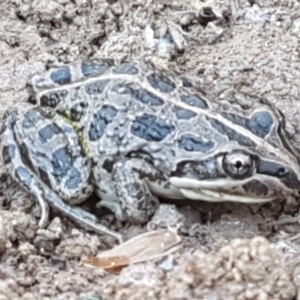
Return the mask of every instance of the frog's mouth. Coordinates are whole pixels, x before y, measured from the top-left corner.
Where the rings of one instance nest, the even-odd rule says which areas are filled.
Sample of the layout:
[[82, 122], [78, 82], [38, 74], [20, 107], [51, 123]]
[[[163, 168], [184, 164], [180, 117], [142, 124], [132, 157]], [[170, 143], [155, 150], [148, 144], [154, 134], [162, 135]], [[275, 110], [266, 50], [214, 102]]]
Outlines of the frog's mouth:
[[[212, 202], [235, 202], [251, 204], [267, 202], [287, 196], [292, 194], [292, 190], [288, 189], [279, 181], [274, 182], [266, 180], [261, 182], [257, 181], [241, 180], [220, 179], [214, 180], [199, 180], [188, 178], [170, 177], [170, 183], [179, 190], [182, 195], [187, 198], [193, 200], [200, 200]], [[249, 183], [251, 184], [251, 188], [246, 189], [247, 183], [249, 188]], [[261, 187], [264, 187], [263, 191]]]

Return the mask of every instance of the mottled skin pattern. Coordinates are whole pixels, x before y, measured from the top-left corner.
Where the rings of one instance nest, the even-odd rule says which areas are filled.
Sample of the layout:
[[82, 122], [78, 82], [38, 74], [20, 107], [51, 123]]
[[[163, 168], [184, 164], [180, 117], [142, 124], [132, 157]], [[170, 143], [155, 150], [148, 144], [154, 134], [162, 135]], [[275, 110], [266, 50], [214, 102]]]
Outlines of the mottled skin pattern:
[[189, 199], [213, 201], [232, 201], [252, 203], [264, 202], [291, 195], [298, 195], [300, 183], [300, 170], [297, 159], [297, 154], [290, 144], [284, 132], [284, 119], [276, 109], [268, 104], [260, 103], [248, 108], [226, 102], [209, 100], [192, 87], [187, 79], [175, 79], [145, 67], [138, 60], [115, 66], [111, 60], [99, 60], [67, 65], [33, 78], [30, 90], [38, 105], [33, 109], [27, 105], [23, 108], [9, 110], [4, 117], [1, 133], [3, 159], [13, 177], [38, 198], [43, 211], [43, 223], [47, 221], [47, 202], [82, 223], [120, 238], [117, 234], [101, 227], [93, 215], [72, 206], [85, 200], [94, 190], [101, 200], [98, 204], [110, 208], [119, 220], [128, 220], [134, 223], [144, 223], [152, 216], [158, 203], [157, 196], [175, 199]]

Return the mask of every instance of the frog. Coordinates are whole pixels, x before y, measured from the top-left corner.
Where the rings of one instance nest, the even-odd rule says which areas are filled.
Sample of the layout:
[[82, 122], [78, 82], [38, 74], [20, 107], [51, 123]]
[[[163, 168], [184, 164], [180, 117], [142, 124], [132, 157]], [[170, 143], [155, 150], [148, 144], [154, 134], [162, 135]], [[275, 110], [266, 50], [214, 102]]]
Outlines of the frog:
[[107, 207], [119, 221], [128, 221], [134, 224], [144, 224], [149, 221], [155, 212], [162, 197], [175, 201], [181, 199], [215, 202], [237, 202], [251, 204], [262, 203], [291, 196], [299, 196], [300, 181], [299, 152], [292, 144], [286, 129], [286, 120], [280, 110], [264, 99], [246, 105], [233, 101], [208, 97], [202, 88], [197, 88], [188, 76], [178, 76], [160, 71], [137, 59], [117, 63], [109, 59], [89, 59], [54, 67], [33, 77], [27, 86], [30, 101], [22, 103], [8, 109], [2, 117], [0, 137], [2, 161], [13, 180], [36, 198], [41, 209], [40, 227], [46, 226], [49, 219], [49, 206], [68, 216], [80, 224], [98, 232], [108, 234], [122, 242], [122, 235], [100, 224], [96, 215], [83, 209], [79, 206], [94, 193], [99, 197], [96, 208]]

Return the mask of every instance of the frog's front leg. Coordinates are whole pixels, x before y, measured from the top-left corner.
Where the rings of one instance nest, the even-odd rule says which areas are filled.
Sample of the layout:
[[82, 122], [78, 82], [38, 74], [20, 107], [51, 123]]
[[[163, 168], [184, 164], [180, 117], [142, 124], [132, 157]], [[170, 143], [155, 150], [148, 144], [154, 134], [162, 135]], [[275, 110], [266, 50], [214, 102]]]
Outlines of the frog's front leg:
[[112, 179], [114, 187], [116, 199], [109, 197], [108, 199], [109, 192], [101, 194], [102, 201], [97, 206], [104, 206], [113, 211], [117, 219], [123, 221], [125, 220], [137, 224], [142, 224], [147, 222], [154, 213], [159, 203], [157, 197], [152, 193], [149, 182], [165, 182], [165, 180], [157, 169], [142, 159], [129, 158], [125, 158], [114, 163], [112, 170]]
[[91, 168], [89, 159], [85, 156], [78, 137], [73, 127], [63, 118], [59, 116], [50, 117], [45, 115], [37, 108], [28, 108], [23, 110], [14, 108], [5, 113], [3, 120], [0, 134], [2, 150], [1, 153], [3, 160], [8, 172], [14, 180], [34, 196], [39, 202], [41, 209], [41, 218], [39, 224], [42, 228], [48, 221], [48, 204], [55, 209], [68, 216], [81, 225], [85, 225], [99, 232], [109, 234], [121, 241], [121, 236], [98, 223], [95, 216], [73, 205], [83, 202], [93, 191], [93, 186], [91, 180]]

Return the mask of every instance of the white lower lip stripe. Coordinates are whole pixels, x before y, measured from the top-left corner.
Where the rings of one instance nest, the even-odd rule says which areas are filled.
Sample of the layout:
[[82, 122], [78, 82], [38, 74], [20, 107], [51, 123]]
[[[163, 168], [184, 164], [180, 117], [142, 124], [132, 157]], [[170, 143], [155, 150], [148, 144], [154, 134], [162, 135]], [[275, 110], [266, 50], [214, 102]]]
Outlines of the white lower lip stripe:
[[249, 203], [247, 204], [256, 203], [262, 203], [271, 201], [275, 198], [253, 198], [245, 196], [234, 195], [216, 192], [209, 190], [200, 189], [202, 190], [182, 189], [180, 189], [180, 191], [183, 195], [189, 199], [196, 200], [200, 200], [212, 202], [230, 202]]
[[211, 190], [217, 186], [227, 186], [228, 188], [237, 186], [236, 185], [236, 181], [228, 179], [219, 179], [216, 181], [199, 180], [195, 179], [188, 178], [172, 177], [170, 179], [170, 183], [178, 188], [191, 189], [211, 189]]

